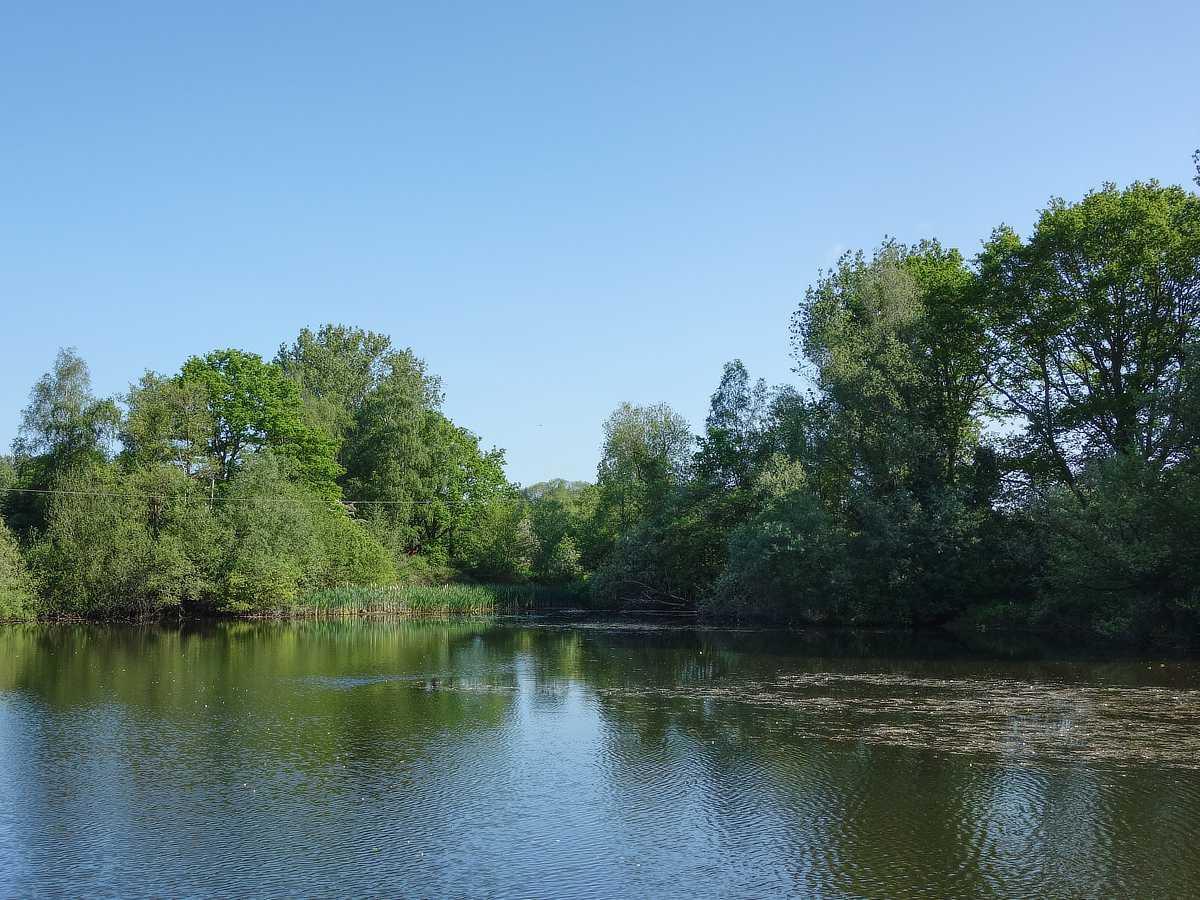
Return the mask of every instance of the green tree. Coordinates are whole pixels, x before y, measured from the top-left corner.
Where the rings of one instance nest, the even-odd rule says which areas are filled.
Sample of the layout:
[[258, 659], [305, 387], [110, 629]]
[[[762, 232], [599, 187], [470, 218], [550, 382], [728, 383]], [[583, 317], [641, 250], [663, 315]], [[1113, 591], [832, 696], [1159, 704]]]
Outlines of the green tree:
[[503, 498], [498, 498], [474, 507], [471, 526], [458, 536], [455, 557], [457, 564], [469, 575], [478, 580], [500, 582], [520, 582], [529, 580], [534, 575], [534, 566], [542, 551], [539, 540], [515, 493]]
[[589, 583], [592, 596], [608, 605], [661, 605], [680, 609], [694, 607], [724, 567], [728, 517], [721, 508], [728, 503], [728, 495], [706, 493], [699, 498], [686, 489], [654, 516], [642, 520], [620, 534]]
[[704, 435], [687, 474], [655, 493], [664, 499], [648, 504], [632, 527], [614, 528], [618, 537], [602, 560], [590, 585], [594, 597], [606, 603], [644, 603], [686, 607], [697, 604], [708, 592], [725, 567], [730, 533], [755, 514], [757, 499], [751, 485], [776, 449], [791, 441], [781, 427], [780, 414], [790, 412], [790, 391], [770, 391], [762, 380], [753, 383], [740, 360], [726, 365], [718, 388], [713, 395]]
[[773, 449], [766, 438], [770, 428], [771, 396], [765, 381], [760, 379], [752, 384], [747, 369], [739, 359], [725, 365], [721, 382], [712, 397], [704, 434], [696, 458], [696, 474], [727, 490], [748, 487], [758, 467]]
[[23, 413], [13, 453], [17, 477], [13, 486], [23, 492], [9, 494], [5, 512], [11, 525], [24, 535], [44, 526], [48, 506], [47, 492], [64, 473], [100, 464], [106, 460], [120, 419], [119, 410], [113, 401], [93, 396], [89, 368], [72, 348], [59, 351], [52, 369], [35, 383]]
[[93, 459], [105, 455], [119, 422], [119, 412], [112, 400], [96, 398], [92, 393], [89, 368], [72, 347], [59, 351], [52, 369], [35, 384], [23, 413], [17, 439], [14, 444], [14, 455], [21, 459], [48, 457], [54, 459], [62, 469], [81, 460]]
[[812, 493], [803, 489], [804, 475], [798, 470], [771, 490], [763, 509], [749, 522], [739, 527], [729, 537], [729, 562], [702, 604], [706, 613], [734, 619], [804, 622], [845, 622], [852, 619], [848, 604], [853, 595], [847, 533], [837, 518], [829, 513]]
[[257, 355], [233, 349], [214, 351], [203, 357], [192, 357], [183, 366], [180, 381], [183, 390], [201, 389], [207, 399], [207, 414], [213, 426], [207, 440], [207, 448], [219, 480], [229, 480], [252, 454], [267, 449], [294, 462], [297, 476], [309, 490], [323, 497], [336, 498], [341, 495], [336, 479], [343, 473], [335, 458], [335, 449], [332, 439], [304, 423], [298, 386], [278, 366], [266, 363]]
[[412, 379], [419, 381], [423, 404], [434, 409], [441, 403], [440, 381], [427, 372], [425, 364], [409, 350], [395, 351], [389, 336], [343, 325], [326, 324], [315, 332], [305, 327], [291, 345], [281, 345], [275, 363], [300, 386], [301, 396], [311, 421], [319, 425], [340, 444], [354, 426], [356, 418], [370, 394], [388, 379]]
[[848, 254], [810, 290], [792, 320], [793, 348], [802, 372], [811, 367], [819, 389], [831, 405], [835, 458], [849, 480], [884, 492], [904, 487], [920, 491], [923, 485], [954, 483], [973, 458], [986, 382], [983, 330], [973, 299], [973, 279], [958, 252], [928, 241], [911, 247], [888, 241], [868, 260], [862, 253]]
[[481, 451], [478, 437], [453, 423], [435, 407], [441, 398], [423, 367], [408, 355], [395, 356], [384, 379], [366, 395], [344, 445], [347, 493], [362, 503], [361, 512], [380, 541], [391, 550], [400, 568], [405, 570], [407, 558], [419, 554], [436, 568], [449, 565], [458, 545], [476, 541], [469, 534], [491, 520], [488, 505], [512, 493], [503, 471], [503, 451]]
[[10, 492], [16, 487], [18, 479], [18, 473], [11, 457], [0, 455], [0, 513], [4, 510]]
[[672, 494], [689, 477], [694, 439], [686, 421], [666, 404], [643, 406], [623, 403], [604, 423], [604, 441], [597, 479], [598, 495], [596, 515], [601, 529], [612, 541], [641, 521], [658, 514], [664, 509]]
[[1029, 624], [1060, 632], [1090, 631], [1107, 637], [1175, 638], [1200, 632], [1200, 479], [1194, 462], [1163, 472], [1135, 456], [1118, 455], [1086, 469], [1077, 480], [1075, 492], [1057, 485], [1032, 512], [1034, 527], [1048, 545], [1044, 587], [1030, 613]]
[[981, 415], [987, 395], [983, 325], [978, 312], [974, 277], [958, 253], [929, 240], [910, 248], [889, 240], [872, 255], [847, 254], [809, 290], [792, 320], [793, 349], [802, 373], [810, 374], [820, 392], [812, 398], [781, 390], [772, 401], [762, 437], [728, 456], [755, 461], [741, 478], [743, 500], [729, 517], [728, 564], [704, 602], [710, 612], [798, 621], [925, 623], [944, 621], [974, 602], [968, 568], [992, 565], [978, 555], [979, 535], [992, 516], [993, 491], [984, 476], [995, 457], [980, 443]]
[[555, 582], [559, 576], [548, 574], [553, 567], [551, 558], [563, 540], [569, 540], [571, 546], [580, 556], [580, 566], [584, 566], [583, 557], [590, 538], [590, 521], [594, 513], [596, 498], [596, 487], [585, 482], [571, 482], [559, 479], [532, 484], [521, 492], [528, 508], [528, 514], [542, 551], [535, 567], [539, 577]]
[[169, 378], [147, 371], [126, 395], [127, 412], [120, 433], [126, 461], [132, 466], [143, 466], [167, 463], [174, 465], [188, 476], [204, 478], [214, 474], [208, 448], [215, 426], [206, 386], [198, 380], [189, 381], [179, 377]]
[[253, 456], [232, 479], [219, 503], [218, 521], [229, 536], [220, 568], [221, 588], [218, 607], [227, 612], [266, 611], [288, 607], [306, 591], [342, 585], [375, 585], [391, 582], [395, 571], [385, 549], [370, 535], [361, 523], [352, 520], [340, 504], [308, 492], [289, 470], [296, 462], [268, 451]]
[[324, 559], [314, 520], [314, 498], [303, 491], [286, 472], [286, 467], [271, 452], [255, 455], [238, 471], [229, 484], [229, 499], [222, 502], [219, 519], [231, 536], [221, 568], [222, 578], [218, 607], [223, 611], [241, 613], [285, 608], [295, 602], [304, 589], [320, 587]]
[[57, 481], [44, 533], [31, 552], [31, 561], [45, 587], [48, 612], [90, 616], [161, 613], [204, 601], [213, 593], [216, 557], [225, 543], [195, 482], [171, 465], [159, 465], [124, 474], [110, 464], [71, 471]]
[[546, 559], [540, 574], [544, 580], [550, 583], [565, 583], [577, 580], [583, 576], [584, 572], [580, 553], [573, 538], [569, 535], [563, 535], [553, 546]]
[[1073, 204], [1057, 198], [1043, 211], [1028, 242], [1007, 227], [996, 230], [980, 261], [990, 331], [992, 362], [990, 380], [999, 396], [998, 411], [1022, 429], [1019, 461], [1031, 479], [1063, 484], [1084, 498], [1076, 482], [1088, 462], [1128, 454], [1159, 470], [1177, 464], [1193, 450], [1196, 439], [1184, 410], [1200, 373], [1196, 354], [1200, 307], [1200, 198], [1179, 188], [1138, 182], [1123, 190], [1109, 184]]

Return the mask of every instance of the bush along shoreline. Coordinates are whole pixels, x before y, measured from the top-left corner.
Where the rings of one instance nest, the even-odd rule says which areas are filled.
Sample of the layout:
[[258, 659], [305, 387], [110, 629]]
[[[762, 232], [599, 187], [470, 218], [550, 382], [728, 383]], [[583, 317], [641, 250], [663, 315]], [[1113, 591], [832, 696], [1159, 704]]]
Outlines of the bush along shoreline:
[[271, 358], [226, 348], [188, 358], [175, 373], [144, 372], [119, 397], [96, 397], [84, 359], [66, 348], [33, 386], [9, 455], [0, 456], [0, 619], [238, 616], [467, 615], [556, 606], [688, 612], [712, 623], [1008, 629], [1166, 644], [1200, 640], [1200, 198], [1192, 189], [1149, 181], [1100, 187], [1077, 200], [1051, 199], [1026, 235], [1001, 225], [971, 258], [932, 239], [847, 253], [798, 295], [789, 327], [796, 384], [769, 386], [735, 359], [724, 366], [700, 434], [670, 406], [622, 404], [607, 418], [595, 480], [514, 485], [505, 477], [505, 455], [444, 415], [442, 384], [419, 357], [379, 333], [343, 325], [305, 329]]

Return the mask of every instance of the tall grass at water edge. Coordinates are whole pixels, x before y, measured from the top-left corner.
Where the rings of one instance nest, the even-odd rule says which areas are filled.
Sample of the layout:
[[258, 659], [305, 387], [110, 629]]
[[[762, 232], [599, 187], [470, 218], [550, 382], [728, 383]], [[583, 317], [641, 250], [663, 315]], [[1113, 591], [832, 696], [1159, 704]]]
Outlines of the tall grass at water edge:
[[288, 608], [279, 610], [279, 614], [338, 616], [364, 615], [457, 616], [480, 615], [578, 605], [582, 595], [577, 588], [539, 585], [429, 584], [428, 585], [352, 586], [327, 588], [304, 595]]

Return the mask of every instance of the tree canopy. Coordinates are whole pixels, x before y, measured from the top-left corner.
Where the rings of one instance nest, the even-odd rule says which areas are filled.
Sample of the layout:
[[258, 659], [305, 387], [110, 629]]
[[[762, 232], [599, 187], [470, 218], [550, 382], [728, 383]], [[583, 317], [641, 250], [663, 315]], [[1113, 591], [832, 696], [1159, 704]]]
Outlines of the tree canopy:
[[266, 363], [258, 355], [228, 348], [188, 359], [183, 365], [179, 378], [183, 391], [198, 391], [205, 401], [209, 430], [206, 443], [218, 479], [228, 480], [238, 471], [250, 454], [269, 449], [277, 455], [293, 461], [308, 487], [321, 496], [335, 498], [340, 495], [337, 480], [343, 471], [336, 461], [334, 440], [304, 422], [299, 388], [277, 365]]
[[736, 359], [723, 366], [699, 435], [668, 404], [619, 404], [605, 422], [594, 483], [551, 480], [520, 488], [505, 476], [505, 454], [445, 415], [441, 382], [418, 356], [378, 332], [334, 324], [303, 330], [269, 362], [247, 350], [223, 349], [191, 357], [174, 376], [145, 372], [120, 401], [94, 396], [84, 360], [65, 349], [31, 391], [11, 458], [0, 458], [0, 614], [259, 613], [285, 608], [323, 589], [451, 580], [550, 584], [573, 602], [694, 610], [713, 620], [925, 626], [1021, 627], [1149, 640], [1200, 639], [1200, 196], [1189, 190], [1149, 181], [1099, 187], [1076, 201], [1052, 198], [1027, 235], [1001, 225], [972, 259], [932, 239], [848, 252], [801, 293], [789, 325], [797, 384], [769, 385]]

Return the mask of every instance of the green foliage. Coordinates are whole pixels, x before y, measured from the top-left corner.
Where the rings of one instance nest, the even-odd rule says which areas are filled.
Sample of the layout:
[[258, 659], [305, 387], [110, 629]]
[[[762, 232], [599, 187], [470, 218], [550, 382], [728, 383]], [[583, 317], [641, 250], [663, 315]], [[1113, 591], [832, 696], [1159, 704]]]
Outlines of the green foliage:
[[927, 491], [923, 500], [904, 490], [883, 497], [852, 495], [850, 502], [848, 545], [851, 596], [846, 607], [855, 621], [912, 625], [942, 624], [965, 610], [974, 598], [975, 580], [988, 569], [988, 561], [975, 553], [980, 531], [990, 511], [972, 507], [958, 490], [947, 487]]
[[56, 480], [73, 470], [101, 464], [107, 459], [109, 447], [121, 416], [115, 402], [93, 396], [89, 368], [73, 349], [59, 350], [52, 370], [41, 377], [32, 389], [13, 448], [16, 477], [13, 486], [23, 492], [8, 495], [5, 510], [9, 523], [24, 536], [44, 526], [48, 508], [48, 497], [44, 492], [52, 487]]
[[97, 399], [92, 395], [90, 373], [86, 364], [72, 348], [59, 351], [52, 370], [43, 376], [34, 386], [24, 411], [14, 450], [18, 459], [43, 456], [53, 458], [60, 470], [102, 456], [115, 433], [120, 413], [111, 400]]
[[470, 532], [495, 518], [486, 508], [511, 490], [503, 472], [503, 453], [497, 450], [483, 452], [475, 435], [449, 421], [436, 407], [441, 395], [418, 361], [409, 354], [393, 355], [386, 376], [365, 396], [343, 450], [348, 495], [371, 506], [364, 512], [372, 530], [400, 562], [403, 556], [418, 553], [443, 564], [450, 559], [459, 544], [472, 548], [477, 542]]
[[888, 241], [868, 261], [862, 253], [848, 254], [809, 291], [793, 319], [793, 347], [798, 360], [811, 362], [817, 381], [834, 415], [828, 443], [845, 478], [882, 492], [904, 487], [920, 492], [924, 485], [955, 481], [969, 458], [980, 429], [976, 414], [985, 395], [985, 368], [982, 350], [982, 326], [972, 304], [972, 277], [959, 254], [930, 241], [912, 248]]
[[324, 589], [303, 594], [290, 606], [276, 611], [290, 615], [337, 616], [367, 615], [442, 616], [481, 616], [503, 611], [508, 612], [578, 605], [580, 597], [577, 592], [561, 587], [530, 584], [459, 584], [405, 584], [376, 587], [353, 586]]
[[566, 583], [576, 581], [584, 575], [581, 555], [573, 538], [569, 535], [564, 535], [556, 542], [546, 558], [540, 574], [549, 583]]
[[771, 423], [771, 396], [765, 381], [761, 379], [751, 385], [748, 371], [739, 359], [726, 364], [720, 384], [712, 397], [705, 432], [696, 455], [696, 476], [726, 490], [748, 487], [758, 469], [773, 449], [767, 436]]
[[486, 504], [473, 507], [471, 527], [464, 530], [457, 543], [455, 558], [466, 574], [475, 579], [500, 582], [519, 582], [529, 580], [533, 575], [535, 563], [541, 555], [541, 544], [528, 517], [514, 496], [495, 500]]
[[[887, 241], [872, 257], [849, 253], [809, 291], [792, 322], [796, 356], [819, 390], [811, 398], [753, 383], [738, 361], [726, 366], [692, 468], [684, 479], [661, 479], [655, 503], [620, 503], [638, 483], [636, 465], [601, 469], [601, 511], [630, 510], [632, 515], [597, 517], [612, 543], [590, 583], [597, 599], [692, 603], [716, 617], [850, 623], [938, 624], [964, 617], [1129, 635], [1167, 628], [1196, 629], [1195, 543], [1197, 499], [1192, 480], [1200, 394], [1194, 363], [1200, 304], [1199, 200], [1177, 189], [1135, 184], [1123, 193], [1109, 186], [1076, 204], [1052, 203], [1029, 245], [1002, 231], [982, 254], [977, 276], [958, 254], [930, 241], [910, 248]], [[637, 460], [637, 440], [611, 441], [616, 459]], [[1006, 440], [984, 443], [985, 415], [997, 416]]]
[[294, 463], [267, 453], [254, 456], [230, 482], [222, 498], [218, 518], [229, 539], [221, 565], [222, 585], [217, 606], [221, 611], [242, 613], [267, 611], [290, 605], [304, 591], [349, 584], [370, 585], [385, 584], [394, 578], [394, 569], [387, 553], [360, 524], [351, 520], [341, 505], [306, 492], [287, 471]]
[[212, 591], [217, 549], [222, 543], [220, 531], [205, 504], [198, 502], [195, 483], [173, 467], [159, 466], [124, 475], [108, 464], [85, 470], [76, 470], [57, 480], [44, 534], [31, 550], [31, 561], [45, 592], [47, 609], [53, 613], [84, 616], [141, 615], [179, 609], [186, 604], [200, 602]]
[[1119, 455], [1091, 467], [1077, 478], [1076, 491], [1058, 488], [1034, 511], [1035, 523], [1048, 542], [1049, 563], [1046, 567], [1046, 584], [1032, 617], [1038, 625], [1057, 630], [1088, 629], [1106, 636], [1149, 636], [1166, 637], [1200, 630], [1200, 478], [1193, 465], [1163, 473], [1136, 457]]
[[852, 596], [847, 535], [814, 495], [802, 489], [791, 491], [770, 502], [752, 521], [734, 531], [729, 539], [729, 563], [704, 601], [704, 609], [711, 614], [738, 619], [802, 622], [850, 621], [848, 605]]
[[596, 518], [597, 542], [603, 548], [612, 547], [624, 531], [663, 511], [676, 489], [684, 483], [690, 472], [693, 437], [685, 420], [667, 405], [637, 406], [624, 402], [604, 424], [605, 439], [598, 468]]
[[321, 570], [322, 583], [332, 585], [383, 585], [393, 582], [398, 575], [391, 555], [361, 522], [353, 520], [343, 507], [317, 503], [315, 523], [325, 562]]
[[0, 512], [4, 509], [9, 493], [16, 487], [18, 480], [17, 470], [11, 458], [0, 454]]
[[753, 512], [753, 498], [747, 489], [714, 489], [711, 483], [698, 480], [677, 490], [663, 509], [622, 534], [595, 572], [589, 584], [597, 599], [608, 605], [644, 604], [683, 608], [693, 607], [702, 599], [725, 567], [729, 534]]
[[396, 577], [388, 554], [339, 504], [307, 493], [286, 470], [292, 463], [267, 453], [251, 457], [211, 503], [205, 487], [171, 464], [160, 464], [123, 472], [111, 464], [73, 472], [57, 481], [45, 531], [29, 554], [45, 596], [44, 610], [50, 614], [87, 616], [144, 615], [213, 609], [224, 612], [255, 612], [288, 604], [304, 589], [345, 584], [386, 584]]
[[434, 585], [405, 584], [376, 587], [348, 586], [322, 589], [304, 594], [279, 611], [328, 616], [370, 614], [433, 616], [487, 615], [496, 610], [496, 598], [492, 589], [483, 585], [450, 584]]
[[183, 366], [180, 379], [186, 391], [200, 390], [206, 398], [211, 430], [207, 439], [207, 449], [214, 462], [218, 479], [231, 479], [251, 455], [269, 449], [277, 456], [291, 460], [297, 477], [310, 492], [334, 500], [341, 496], [337, 480], [342, 471], [335, 458], [336, 449], [332, 438], [306, 424], [303, 419], [299, 388], [278, 366], [266, 363], [258, 355], [230, 349], [214, 351], [203, 357], [192, 357]]
[[1013, 446], [1022, 469], [1034, 483], [1061, 483], [1073, 490], [1079, 473], [1091, 462], [1120, 454], [1131, 455], [1158, 469], [1175, 466], [1195, 450], [1195, 421], [1185, 415], [1187, 397], [1195, 392], [1200, 375], [1195, 348], [1200, 332], [1200, 198], [1182, 189], [1138, 182], [1123, 190], [1109, 184], [1073, 204], [1055, 198], [1041, 215], [1028, 243], [1006, 228], [997, 229], [979, 261], [988, 319], [993, 382], [1000, 396], [996, 411], [1022, 428], [1022, 439]]
[[605, 605], [662, 606], [685, 609], [693, 607], [697, 599], [720, 570], [719, 566], [707, 565], [706, 556], [714, 550], [712, 537], [720, 542], [718, 559], [723, 562], [725, 533], [712, 527], [698, 508], [681, 506], [676, 510], [640, 523], [621, 536], [589, 583], [593, 596]]
[[995, 453], [981, 442], [982, 416], [989, 393], [985, 334], [975, 278], [959, 254], [929, 240], [910, 248], [889, 240], [871, 256], [847, 254], [809, 290], [792, 320], [793, 347], [802, 371], [811, 373], [820, 392], [810, 399], [782, 389], [772, 399], [762, 384], [751, 390], [743, 368], [728, 365], [698, 457], [698, 468], [727, 501], [702, 517], [728, 534], [727, 559], [706, 588], [700, 582], [694, 595], [704, 611], [712, 616], [797, 622], [932, 624], [945, 622], [1017, 585], [1021, 580], [1004, 567], [1011, 557], [1004, 516], [994, 505], [1000, 485]]
[[597, 556], [593, 528], [597, 495], [596, 486], [582, 482], [571, 482], [558, 479], [532, 485], [522, 491], [531, 524], [541, 550], [534, 567], [536, 578], [556, 583], [569, 577], [563, 568], [571, 551], [578, 553], [577, 575], [581, 576], [589, 567], [587, 562]]
[[162, 464], [171, 464], [190, 476], [202, 479], [218, 475], [214, 462], [208, 456], [208, 445], [216, 426], [209, 404], [208, 390], [202, 382], [180, 378], [169, 378], [147, 371], [126, 396], [127, 411], [120, 433], [126, 464], [132, 468]]
[[0, 620], [33, 618], [37, 611], [37, 598], [35, 584], [27, 568], [15, 537], [0, 518]]
[[[271, 362], [231, 349], [189, 359], [176, 378], [148, 373], [129, 391], [124, 419], [112, 402], [93, 397], [84, 362], [67, 350], [31, 393], [12, 461], [0, 460], [5, 519], [27, 548], [28, 572], [8, 528], [0, 534], [0, 616], [31, 609], [35, 582], [41, 611], [92, 615], [211, 610], [247, 614], [476, 611], [571, 599], [699, 610], [708, 617], [782, 622], [1006, 625], [1155, 638], [1200, 632], [1200, 196], [1152, 182], [1099, 189], [1076, 203], [1053, 199], [1027, 239], [999, 228], [973, 263], [933, 240], [846, 254], [807, 291], [790, 324], [797, 371], [812, 380], [809, 393], [754, 381], [740, 360], [725, 365], [699, 441], [670, 407], [623, 404], [606, 421], [596, 484], [544, 482], [520, 491], [504, 477], [504, 455], [443, 415], [440, 383], [411, 351], [396, 351], [386, 336], [337, 324], [304, 331]], [[487, 589], [438, 584], [452, 578], [492, 582]], [[118, 425], [124, 452], [113, 462], [108, 447]]]
[[340, 445], [355, 426], [355, 420], [369, 396], [388, 380], [418, 383], [423, 405], [433, 409], [439, 405], [441, 393], [438, 380], [426, 372], [425, 364], [409, 351], [394, 351], [389, 337], [373, 332], [341, 325], [326, 324], [315, 333], [305, 327], [291, 346], [281, 345], [276, 361], [282, 370], [299, 385], [306, 413], [310, 421], [320, 427]]
[[[444, 557], [435, 558], [415, 553], [402, 553], [398, 556], [394, 555], [387, 546], [386, 539], [387, 535], [383, 534], [377, 538], [393, 562], [397, 583], [414, 585], [429, 585], [446, 583], [456, 578], [459, 574]], [[377, 530], [372, 529], [368, 520], [369, 533], [374, 537], [380, 534]]]
[[421, 411], [414, 422], [397, 421], [380, 410], [381, 418], [368, 420], [357, 435], [348, 482], [353, 495], [371, 504], [366, 513], [371, 528], [397, 557], [419, 553], [435, 561], [454, 561], [470, 568], [478, 560], [481, 547], [498, 539], [490, 530], [508, 527], [515, 500], [503, 472], [503, 453], [497, 450], [482, 452], [474, 434], [453, 424], [436, 410]]

